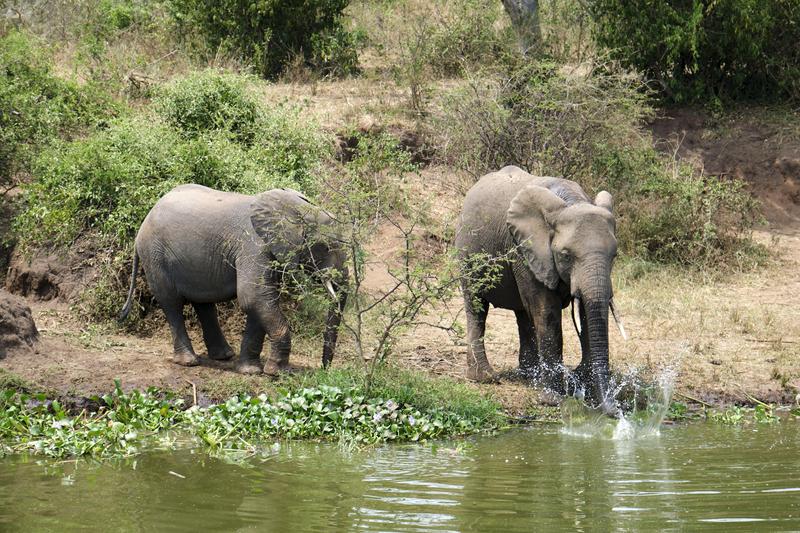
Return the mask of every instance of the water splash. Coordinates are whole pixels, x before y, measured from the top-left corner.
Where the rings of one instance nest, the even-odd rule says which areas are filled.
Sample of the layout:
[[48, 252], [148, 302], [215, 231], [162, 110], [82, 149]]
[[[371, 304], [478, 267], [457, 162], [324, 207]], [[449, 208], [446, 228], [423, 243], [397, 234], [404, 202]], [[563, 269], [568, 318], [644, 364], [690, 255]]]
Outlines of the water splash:
[[669, 408], [677, 374], [677, 367], [668, 367], [658, 371], [655, 380], [645, 381], [640, 378], [638, 371], [631, 371], [617, 379], [617, 385], [611, 388], [622, 415], [617, 419], [610, 418], [599, 410], [588, 407], [583, 400], [583, 391], [577, 390], [575, 396], [566, 398], [561, 402], [561, 411], [563, 426], [562, 430], [565, 434], [587, 438], [600, 438], [619, 441], [650, 437], [659, 435], [659, 428]]

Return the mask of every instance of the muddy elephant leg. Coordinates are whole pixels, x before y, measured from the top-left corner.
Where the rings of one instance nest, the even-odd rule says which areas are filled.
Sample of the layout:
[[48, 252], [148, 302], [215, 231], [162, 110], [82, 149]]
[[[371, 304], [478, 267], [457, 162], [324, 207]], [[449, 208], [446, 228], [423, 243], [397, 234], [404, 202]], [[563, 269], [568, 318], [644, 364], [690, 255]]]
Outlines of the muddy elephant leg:
[[532, 321], [528, 314], [525, 310], [517, 310], [515, 314], [518, 327], [519, 339], [520, 344], [519, 351], [519, 369], [521, 374], [526, 377], [534, 378], [536, 370], [539, 366], [539, 357], [535, 334]]
[[564, 394], [564, 384], [563, 347], [560, 298], [556, 292], [542, 289], [536, 292], [535, 297], [527, 298], [525, 302], [533, 319], [535, 336], [540, 362], [537, 372], [537, 379], [546, 387], [559, 394]]
[[[291, 337], [287, 320], [281, 312], [276, 297], [270, 306], [264, 307], [260, 305], [245, 309], [247, 320], [242, 342], [237, 370], [243, 373], [260, 373], [262, 369], [260, 362], [260, 354], [262, 350], [265, 337], [269, 337], [271, 345], [270, 355], [266, 363], [263, 367], [263, 371], [271, 376], [287, 369], [291, 344]], [[265, 298], [265, 302], [271, 302], [273, 298]]]
[[288, 330], [285, 334], [277, 340], [271, 342], [270, 354], [269, 358], [264, 366], [264, 373], [274, 376], [289, 369], [289, 356], [291, 349], [291, 336]]
[[245, 328], [242, 339], [240, 350], [240, 355], [236, 365], [236, 370], [241, 373], [248, 374], [258, 374], [262, 372], [262, 366], [260, 362], [260, 357], [266, 333], [259, 318], [252, 314], [248, 313], [247, 315]]
[[489, 382], [496, 381], [496, 376], [486, 356], [484, 340], [485, 328], [489, 304], [485, 299], [479, 298], [473, 299], [465, 290], [465, 305], [467, 328], [467, 379], [479, 382]]
[[174, 351], [172, 361], [180, 365], [187, 366], [195, 366], [199, 364], [199, 359], [195, 353], [185, 327], [182, 303], [172, 302], [166, 304], [160, 303], [164, 312], [172, 333]]
[[234, 352], [225, 338], [218, 321], [216, 306], [214, 303], [194, 303], [193, 306], [196, 312], [202, 327], [204, 341], [210, 358], [217, 360], [229, 360], [234, 356]]

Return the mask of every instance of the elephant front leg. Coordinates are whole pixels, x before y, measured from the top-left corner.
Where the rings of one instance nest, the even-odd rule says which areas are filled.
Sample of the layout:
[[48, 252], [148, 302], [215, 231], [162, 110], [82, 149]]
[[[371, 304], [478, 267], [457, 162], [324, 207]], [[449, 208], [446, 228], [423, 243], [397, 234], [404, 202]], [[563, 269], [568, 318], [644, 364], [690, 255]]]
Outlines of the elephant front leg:
[[287, 328], [285, 334], [277, 340], [271, 342], [270, 354], [269, 358], [264, 366], [264, 373], [268, 375], [275, 376], [285, 371], [289, 370], [289, 356], [291, 348], [291, 336]]
[[529, 304], [531, 315], [533, 319], [536, 342], [540, 360], [539, 367], [536, 373], [536, 378], [546, 387], [559, 394], [564, 394], [563, 340], [562, 336], [561, 309], [560, 299], [554, 291], [541, 291]]
[[539, 364], [539, 355], [532, 320], [525, 310], [517, 310], [515, 314], [518, 327], [519, 341], [519, 370], [522, 375], [529, 378], [535, 377]]
[[243, 373], [253, 374], [261, 372], [260, 358], [265, 336], [269, 337], [271, 344], [270, 356], [263, 368], [264, 373], [273, 376], [289, 369], [289, 356], [291, 348], [291, 337], [287, 320], [282, 313], [277, 304], [268, 309], [253, 309], [247, 312], [247, 321], [243, 338], [237, 370]]
[[467, 379], [479, 382], [492, 382], [497, 380], [495, 373], [488, 361], [486, 354], [484, 340], [486, 319], [488, 314], [488, 302], [484, 299], [478, 298], [474, 300], [465, 290], [465, 306], [467, 326], [467, 370], [466, 375]]
[[245, 374], [259, 374], [263, 371], [260, 361], [260, 357], [266, 333], [259, 319], [248, 313], [242, 340], [239, 359], [236, 365], [237, 372]]

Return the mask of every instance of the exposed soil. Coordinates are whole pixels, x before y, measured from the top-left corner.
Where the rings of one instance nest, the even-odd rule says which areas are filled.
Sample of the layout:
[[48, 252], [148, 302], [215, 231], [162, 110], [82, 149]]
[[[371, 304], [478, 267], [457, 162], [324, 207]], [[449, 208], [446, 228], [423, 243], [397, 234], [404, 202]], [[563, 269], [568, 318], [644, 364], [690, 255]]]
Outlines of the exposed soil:
[[665, 151], [672, 152], [679, 157], [693, 162], [703, 168], [706, 174], [743, 179], [754, 195], [762, 201], [766, 218], [774, 230], [794, 232], [800, 228], [800, 137], [797, 124], [782, 122], [778, 117], [766, 120], [758, 114], [764, 109], [744, 110], [718, 121], [700, 109], [666, 109], [651, 126], [656, 145]]
[[[615, 276], [615, 299], [623, 312], [631, 339], [625, 343], [615, 332], [611, 333], [611, 358], [614, 369], [638, 369], [651, 376], [668, 367], [679, 369], [677, 391], [710, 402], [749, 402], [753, 399], [793, 404], [800, 390], [800, 205], [798, 199], [800, 160], [800, 137], [787, 135], [787, 130], [746, 120], [721, 126], [694, 110], [672, 110], [652, 125], [655, 140], [663, 147], [703, 167], [707, 173], [741, 177], [764, 203], [770, 226], [757, 233], [757, 238], [780, 253], [781, 258], [760, 271], [719, 279], [669, 270], [637, 273], [635, 264]], [[45, 258], [24, 270], [16, 260], [8, 280], [14, 290], [27, 295], [41, 336], [37, 351], [12, 348], [0, 368], [58, 394], [87, 396], [108, 391], [119, 378], [126, 389], [153, 386], [187, 392], [196, 386], [200, 403], [222, 397], [233, 389], [264, 387], [269, 378], [240, 376], [232, 371], [232, 363], [204, 359], [201, 367], [185, 368], [169, 362], [171, 343], [166, 325], [144, 338], [76, 321], [64, 299], [64, 268]], [[491, 363], [506, 376], [498, 385], [472, 385], [492, 394], [514, 414], [523, 414], [531, 408], [555, 399], [513, 378], [513, 370], [517, 364], [517, 331], [513, 313], [492, 308], [489, 315], [486, 343]], [[431, 325], [421, 326], [405, 335], [396, 346], [397, 360], [402, 366], [464, 380], [465, 348], [462, 338]], [[425, 234], [426, 253], [443, 253], [448, 245], [444, 237], [460, 208], [461, 196], [448, 168], [429, 166], [415, 179], [408, 179], [411, 192], [431, 202], [432, 217], [441, 224], [442, 234]], [[291, 360], [297, 369], [317, 368], [320, 364], [321, 340], [297, 338]], [[462, 299], [455, 297], [425, 317], [429, 324], [463, 323]], [[382, 229], [372, 251], [378, 259], [390, 261], [404, 243], [388, 226]], [[565, 314], [565, 362], [572, 367], [579, 362], [579, 344]], [[369, 267], [368, 288], [379, 291], [389, 280], [385, 265], [378, 263]], [[239, 345], [241, 320], [234, 318], [225, 325], [232, 346]], [[353, 359], [354, 349], [344, 339], [333, 364], [342, 364]], [[204, 352], [200, 332], [195, 326], [190, 333], [198, 353]], [[358, 147], [342, 138], [343, 158]], [[344, 92], [348, 114], [360, 107]], [[410, 150], [419, 150], [416, 138], [408, 137]], [[70, 292], [82, 282], [73, 276]], [[60, 297], [46, 302], [53, 290]]]
[[4, 359], [9, 351], [31, 355], [35, 344], [38, 340], [38, 333], [30, 309], [24, 299], [13, 295], [4, 290], [0, 289], [0, 360]]

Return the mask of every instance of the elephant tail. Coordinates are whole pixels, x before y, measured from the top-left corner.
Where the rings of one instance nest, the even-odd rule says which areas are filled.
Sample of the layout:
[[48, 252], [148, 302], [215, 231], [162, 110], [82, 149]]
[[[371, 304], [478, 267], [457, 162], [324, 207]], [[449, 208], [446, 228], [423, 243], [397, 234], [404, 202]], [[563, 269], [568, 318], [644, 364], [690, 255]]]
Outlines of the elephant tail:
[[139, 268], [139, 261], [138, 252], [134, 246], [133, 262], [131, 280], [127, 297], [127, 299], [118, 317], [118, 321], [124, 321], [128, 316], [131, 310], [133, 302], [133, 298], [137, 273]]

